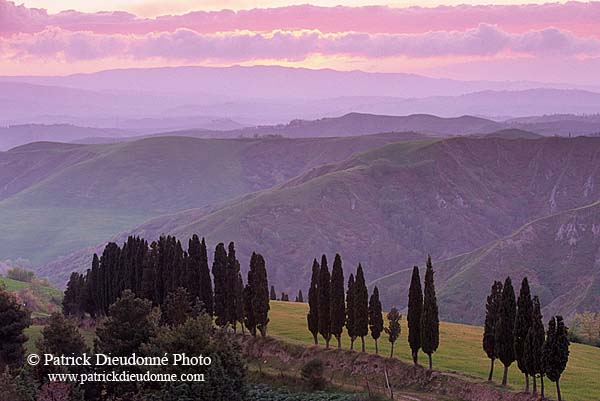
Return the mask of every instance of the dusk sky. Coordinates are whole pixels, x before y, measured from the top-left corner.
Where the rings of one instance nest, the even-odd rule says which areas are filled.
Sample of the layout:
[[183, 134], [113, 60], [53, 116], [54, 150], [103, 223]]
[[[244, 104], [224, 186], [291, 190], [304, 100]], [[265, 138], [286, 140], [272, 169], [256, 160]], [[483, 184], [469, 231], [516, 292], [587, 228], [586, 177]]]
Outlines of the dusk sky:
[[319, 6], [286, 0], [268, 0], [249, 2], [240, 0], [208, 1], [113, 0], [103, 1], [57, 0], [28, 0], [23, 4], [0, 0], [0, 75], [59, 75], [115, 68], [186, 65], [222, 66], [233, 65], [272, 65], [386, 72], [403, 72], [462, 79], [509, 80], [529, 80], [600, 85], [600, 2], [539, 3], [520, 5], [508, 0], [496, 3], [446, 2], [420, 1], [371, 3], [364, 0], [351, 0], [338, 7], [335, 0], [320, 1]]

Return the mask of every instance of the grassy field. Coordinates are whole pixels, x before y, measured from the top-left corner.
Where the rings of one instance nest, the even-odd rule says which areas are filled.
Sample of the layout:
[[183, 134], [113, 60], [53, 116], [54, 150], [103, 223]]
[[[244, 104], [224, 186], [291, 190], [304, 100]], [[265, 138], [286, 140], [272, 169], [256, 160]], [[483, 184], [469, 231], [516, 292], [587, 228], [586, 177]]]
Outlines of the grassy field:
[[[488, 373], [489, 361], [481, 347], [482, 328], [474, 326], [450, 323], [441, 323], [440, 348], [434, 355], [433, 361], [435, 369], [459, 375], [470, 380], [486, 380]], [[561, 387], [564, 401], [595, 401], [600, 399], [600, 382], [598, 374], [600, 370], [600, 348], [576, 344], [572, 344], [568, 366], [561, 379]], [[286, 341], [303, 344], [313, 344], [312, 336], [306, 328], [306, 315], [308, 308], [306, 304], [271, 301], [269, 335]], [[402, 320], [402, 336], [396, 343], [395, 357], [410, 363], [410, 350], [406, 339], [407, 333], [406, 321]], [[524, 378], [514, 363], [509, 370], [509, 384], [515, 389], [519, 390], [523, 388]], [[30, 337], [26, 347], [31, 353], [35, 348], [35, 342], [41, 335], [42, 326], [31, 326], [25, 333]], [[379, 345], [381, 355], [388, 356], [390, 351], [389, 344], [383, 336]], [[546, 380], [546, 395], [555, 399], [555, 384]], [[496, 383], [501, 379], [502, 365], [497, 360], [494, 379]], [[90, 331], [83, 331], [87, 344], [92, 345], [94, 334]], [[366, 340], [367, 352], [374, 352], [374, 342], [369, 336]], [[343, 348], [349, 348], [349, 339], [343, 336]], [[427, 355], [420, 353], [420, 362], [426, 363]], [[356, 340], [355, 349], [360, 349], [360, 340]], [[336, 341], [332, 340], [332, 346], [336, 346]]]
[[34, 283], [23, 282], [0, 276], [0, 285], [3, 285], [7, 291], [14, 293], [18, 293], [25, 290], [29, 293], [28, 298], [32, 302], [29, 306], [32, 310], [32, 317], [47, 317], [52, 311], [60, 309], [60, 305], [62, 298], [62, 291], [52, 287]]
[[[448, 372], [458, 372], [475, 380], [486, 379], [489, 371], [489, 360], [481, 348], [482, 328], [478, 327], [451, 323], [442, 323], [440, 333], [440, 347], [433, 357], [434, 368]], [[564, 401], [594, 401], [600, 399], [600, 348], [576, 344], [572, 344], [568, 366], [561, 379], [561, 388]], [[313, 344], [312, 336], [306, 328], [306, 314], [309, 308], [306, 304], [271, 301], [269, 335], [288, 341], [307, 344]], [[407, 362], [411, 360], [407, 339], [407, 329], [405, 317], [403, 317], [401, 338], [396, 343], [395, 356]], [[509, 382], [514, 389], [522, 389], [524, 385], [524, 378], [514, 362], [509, 369]], [[379, 342], [380, 354], [388, 356], [390, 351], [389, 344], [384, 336]], [[547, 396], [555, 398], [555, 390], [554, 383], [545, 380]], [[500, 381], [502, 373], [502, 364], [497, 360], [494, 378], [496, 382]], [[365, 341], [368, 352], [374, 352], [374, 342], [369, 336]], [[349, 348], [349, 337], [343, 336], [343, 347]], [[420, 360], [425, 364], [427, 356], [421, 353]], [[360, 339], [355, 344], [355, 349], [360, 349]], [[333, 340], [332, 345], [337, 347], [337, 342]]]

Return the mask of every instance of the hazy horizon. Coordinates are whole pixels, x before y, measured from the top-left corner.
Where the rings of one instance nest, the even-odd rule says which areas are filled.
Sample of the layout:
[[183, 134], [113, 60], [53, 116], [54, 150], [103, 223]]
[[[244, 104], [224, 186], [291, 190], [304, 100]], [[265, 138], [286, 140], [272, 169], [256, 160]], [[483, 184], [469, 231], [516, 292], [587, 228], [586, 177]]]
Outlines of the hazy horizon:
[[[240, 9], [237, 2], [226, 2], [219, 11], [214, 11], [211, 2], [178, 2], [167, 12], [160, 2], [136, 1], [120, 7], [112, 3], [102, 3], [105, 11], [95, 13], [91, 5], [80, 9], [74, 3], [71, 10], [57, 12], [59, 5], [51, 11], [41, 8], [49, 2], [29, 1], [22, 6], [6, 0], [0, 0], [0, 75], [63, 75], [131, 67], [265, 65], [275, 65], [316, 69], [327, 68], [344, 71], [395, 72], [461, 80], [530, 81], [576, 85], [600, 86], [600, 31], [597, 22], [600, 18], [600, 2], [570, 2], [566, 3], [459, 5], [452, 2], [416, 3], [410, 6], [390, 5], [368, 5], [364, 0], [343, 6], [298, 5], [291, 1], [256, 3], [264, 7]], [[149, 17], [135, 13], [153, 7], [156, 11]]]

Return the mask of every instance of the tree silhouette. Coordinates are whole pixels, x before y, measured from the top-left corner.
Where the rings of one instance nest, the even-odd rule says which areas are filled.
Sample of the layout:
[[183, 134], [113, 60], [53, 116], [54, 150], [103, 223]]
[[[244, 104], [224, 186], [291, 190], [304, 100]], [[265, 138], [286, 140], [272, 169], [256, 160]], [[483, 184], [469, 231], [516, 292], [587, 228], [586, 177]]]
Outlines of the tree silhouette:
[[409, 329], [408, 338], [414, 364], [418, 365], [418, 353], [421, 347], [421, 320], [423, 308], [423, 296], [419, 272], [419, 268], [414, 265], [411, 279], [411, 283], [409, 289], [408, 312], [407, 316], [408, 328]]

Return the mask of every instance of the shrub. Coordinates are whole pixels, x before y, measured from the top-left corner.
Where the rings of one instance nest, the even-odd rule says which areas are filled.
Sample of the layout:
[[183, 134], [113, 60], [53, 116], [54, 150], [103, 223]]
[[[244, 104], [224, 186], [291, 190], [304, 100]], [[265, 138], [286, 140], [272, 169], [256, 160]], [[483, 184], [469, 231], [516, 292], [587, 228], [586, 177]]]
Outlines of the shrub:
[[319, 359], [313, 359], [304, 365], [301, 370], [301, 375], [302, 379], [312, 391], [320, 390], [324, 388], [326, 383], [324, 376], [325, 367], [323, 361]]
[[31, 271], [21, 267], [13, 267], [7, 271], [6, 276], [8, 278], [18, 281], [30, 283], [34, 280], [34, 273]]

